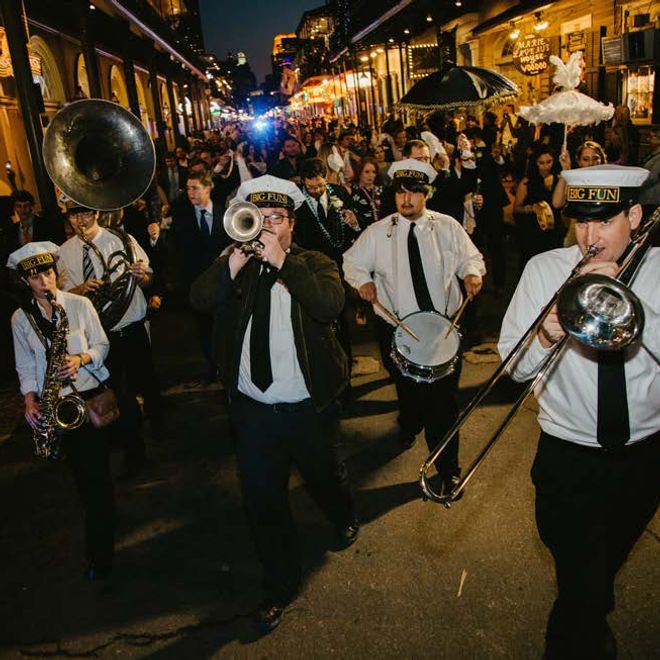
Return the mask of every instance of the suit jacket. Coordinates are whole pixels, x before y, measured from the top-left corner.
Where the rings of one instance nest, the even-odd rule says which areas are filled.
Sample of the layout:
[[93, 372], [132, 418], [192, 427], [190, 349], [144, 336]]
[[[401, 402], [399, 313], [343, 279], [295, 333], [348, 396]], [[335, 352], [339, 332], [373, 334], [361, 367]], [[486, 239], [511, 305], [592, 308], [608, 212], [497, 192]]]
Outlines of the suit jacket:
[[[338, 342], [331, 324], [339, 315], [344, 305], [344, 291], [336, 265], [324, 255], [313, 251], [304, 250], [293, 244], [278, 276], [291, 294], [291, 319], [297, 354], [301, 369], [316, 410], [322, 410], [335, 400], [348, 383], [348, 360]], [[260, 263], [252, 258], [232, 281], [229, 274], [228, 257], [224, 256], [212, 264], [192, 285], [190, 299], [193, 306], [200, 312], [214, 314], [213, 346], [215, 358], [229, 399], [238, 391], [239, 369], [244, 335], [253, 310]]]
[[[65, 238], [63, 221], [61, 215], [53, 219], [43, 217], [39, 215], [33, 215], [32, 242], [43, 241], [50, 241], [60, 246], [64, 242]], [[14, 251], [21, 247], [19, 236], [19, 223], [13, 223], [12, 218], [7, 218], [0, 224], [0, 241], [2, 244], [2, 266], [6, 264], [6, 257]]]
[[[342, 255], [353, 243], [359, 235], [347, 225], [343, 224], [343, 241], [337, 245], [331, 243], [321, 228], [310, 202], [306, 201], [295, 212], [296, 220], [294, 234], [296, 244], [306, 249], [319, 251], [331, 258], [340, 266], [342, 259]], [[342, 210], [353, 210], [353, 203], [348, 192], [340, 185], [328, 185], [328, 196], [329, 196], [325, 227], [332, 238], [338, 238], [337, 228], [342, 221], [340, 216]], [[337, 198], [343, 203], [340, 209], [335, 208], [330, 197]]]
[[[163, 190], [170, 201], [170, 181], [168, 175], [167, 168], [163, 166], [163, 167], [159, 169], [157, 180], [158, 180], [158, 184]], [[188, 168], [177, 164], [175, 166], [178, 172], [179, 184], [177, 197], [185, 191], [186, 187], [186, 183], [188, 176]]]
[[188, 288], [194, 279], [210, 265], [231, 242], [223, 227], [223, 217], [224, 209], [217, 204], [213, 203], [213, 226], [210, 238], [205, 238], [199, 228], [194, 208], [189, 202], [175, 209], [170, 234], [173, 245], [180, 258], [184, 285]]

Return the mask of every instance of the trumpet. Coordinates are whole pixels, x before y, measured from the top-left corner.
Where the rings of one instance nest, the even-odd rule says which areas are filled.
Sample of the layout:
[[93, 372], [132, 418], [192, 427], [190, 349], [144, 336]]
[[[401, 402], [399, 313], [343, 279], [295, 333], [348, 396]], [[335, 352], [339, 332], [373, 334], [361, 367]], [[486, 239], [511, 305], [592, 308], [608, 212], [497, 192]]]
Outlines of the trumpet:
[[[443, 505], [448, 508], [456, 501], [518, 411], [559, 358], [570, 337], [596, 350], [620, 350], [640, 339], [644, 326], [644, 314], [643, 307], [637, 296], [622, 282], [630, 282], [651, 244], [651, 233], [660, 220], [660, 207], [636, 233], [623, 256], [620, 269], [616, 279], [593, 273], [580, 276], [581, 268], [601, 250], [595, 245], [591, 245], [543, 310], [489, 379], [461, 413], [454, 424], [419, 469], [419, 479], [424, 498]], [[555, 344], [539, 371], [515, 402], [461, 479], [455, 482], [449, 492], [437, 493], [430, 487], [427, 471], [442, 454], [480, 404], [526, 347], [556, 303], [560, 322], [567, 335]]]
[[264, 244], [256, 238], [263, 232], [273, 233], [272, 230], [263, 227], [263, 218], [257, 206], [249, 202], [237, 202], [230, 205], [225, 212], [223, 218], [223, 225], [227, 235], [235, 241], [241, 244], [240, 248], [245, 254], [256, 253], [258, 257], [264, 246]]

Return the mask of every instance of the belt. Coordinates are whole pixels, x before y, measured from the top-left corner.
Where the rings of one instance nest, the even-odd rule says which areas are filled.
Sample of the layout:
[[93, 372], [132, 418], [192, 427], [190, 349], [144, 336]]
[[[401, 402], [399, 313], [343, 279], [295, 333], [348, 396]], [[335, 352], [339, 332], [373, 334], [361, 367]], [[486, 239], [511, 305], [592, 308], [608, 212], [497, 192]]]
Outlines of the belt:
[[628, 443], [616, 449], [610, 450], [599, 446], [579, 444], [571, 441], [562, 439], [545, 432], [542, 433], [548, 438], [559, 441], [565, 445], [569, 445], [575, 452], [581, 452], [587, 454], [599, 454], [613, 456], [632, 453], [646, 447], [655, 442], [660, 442], [660, 430], [652, 434], [632, 443]]
[[144, 320], [140, 320], [132, 323], [120, 329], [111, 331], [108, 334], [112, 336], [116, 336], [121, 337], [125, 336], [136, 330], [141, 326], [144, 327]]
[[78, 391], [78, 393], [83, 400], [88, 400], [96, 396], [104, 391], [108, 388], [107, 380], [96, 387], [86, 390], [82, 391]]
[[292, 413], [306, 410], [313, 409], [313, 403], [311, 397], [297, 402], [281, 402], [270, 404], [257, 401], [239, 392], [235, 392], [234, 398], [247, 404], [256, 407], [276, 413]]

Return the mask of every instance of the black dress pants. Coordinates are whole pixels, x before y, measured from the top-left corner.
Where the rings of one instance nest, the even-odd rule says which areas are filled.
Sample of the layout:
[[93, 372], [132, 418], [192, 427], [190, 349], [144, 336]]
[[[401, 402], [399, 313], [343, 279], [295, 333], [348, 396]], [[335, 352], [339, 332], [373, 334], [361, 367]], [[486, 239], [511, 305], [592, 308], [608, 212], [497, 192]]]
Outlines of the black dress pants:
[[102, 571], [111, 569], [114, 552], [115, 522], [115, 510], [113, 484], [111, 479], [107, 430], [97, 429], [87, 422], [78, 428], [64, 433], [62, 443], [67, 462], [73, 476], [81, 505], [84, 512], [85, 546], [86, 560]]
[[136, 397], [139, 393], [144, 397], [145, 409], [152, 422], [159, 426], [162, 419], [162, 407], [160, 393], [155, 374], [150, 343], [143, 321], [139, 321], [118, 331], [108, 333], [110, 341], [110, 351], [105, 363], [110, 372], [110, 384], [117, 396], [121, 415], [113, 430], [120, 436], [125, 452], [125, 460], [128, 466], [138, 466], [144, 461], [145, 447], [140, 428], [142, 416]]
[[[435, 449], [457, 419], [459, 411], [456, 396], [462, 363], [458, 360], [454, 373], [431, 383], [419, 383], [408, 377], [403, 375], [391, 358], [392, 337], [395, 328], [378, 317], [376, 326], [383, 363], [393, 380], [396, 388], [399, 405], [399, 424], [403, 433], [416, 435], [423, 429], [425, 433], [425, 439], [430, 452]], [[435, 462], [435, 467], [442, 478], [459, 474], [460, 470], [458, 458], [459, 438], [457, 434], [443, 453]]]
[[297, 536], [288, 501], [288, 485], [292, 464], [297, 467], [314, 499], [328, 519], [336, 527], [340, 528], [355, 522], [355, 512], [346, 469], [338, 456], [336, 443], [337, 415], [335, 408], [319, 413], [315, 411], [310, 400], [295, 404], [264, 405], [238, 393], [232, 400], [230, 408], [231, 416], [238, 434], [238, 458], [243, 500], [255, 545], [264, 570], [263, 581], [264, 595], [275, 602], [287, 603], [294, 598], [302, 580], [301, 559]]
[[532, 476], [536, 489], [536, 520], [541, 539], [551, 552], [555, 560], [558, 594], [550, 615], [546, 635], [546, 658], [551, 659], [590, 659], [615, 657], [614, 642], [606, 620], [607, 615], [614, 607], [614, 582], [616, 574], [657, 509], [660, 501], [660, 433], [616, 452], [581, 446], [541, 433], [537, 454], [532, 470]]

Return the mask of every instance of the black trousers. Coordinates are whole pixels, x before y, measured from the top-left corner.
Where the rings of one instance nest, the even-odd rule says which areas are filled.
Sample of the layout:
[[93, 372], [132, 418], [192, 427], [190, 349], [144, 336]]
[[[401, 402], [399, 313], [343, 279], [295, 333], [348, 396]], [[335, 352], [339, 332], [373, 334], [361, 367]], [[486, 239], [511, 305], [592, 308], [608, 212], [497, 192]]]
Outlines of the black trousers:
[[105, 363], [110, 372], [110, 384], [117, 396], [121, 415], [115, 426], [125, 450], [125, 456], [127, 464], [139, 464], [144, 460], [145, 448], [140, 429], [141, 423], [141, 412], [135, 396], [139, 394], [143, 395], [146, 414], [155, 425], [160, 426], [162, 419], [162, 403], [153, 363], [150, 343], [143, 320], [130, 325], [121, 330], [107, 333], [110, 340], [110, 351]]
[[238, 436], [238, 458], [243, 500], [255, 545], [264, 570], [263, 585], [265, 597], [284, 604], [294, 598], [302, 579], [301, 559], [296, 530], [288, 502], [288, 485], [292, 464], [297, 467], [314, 499], [330, 522], [338, 528], [355, 522], [355, 511], [346, 468], [339, 458], [336, 445], [338, 420], [335, 407], [320, 413], [315, 411], [310, 400], [298, 404], [264, 405], [242, 395], [236, 395], [231, 402], [230, 411]]
[[65, 457], [74, 479], [79, 499], [84, 512], [85, 544], [86, 560], [100, 569], [105, 571], [111, 567], [114, 553], [114, 542], [116, 521], [113, 485], [111, 479], [107, 430], [96, 429], [88, 422], [78, 428], [64, 433], [62, 443]]
[[558, 594], [550, 615], [546, 635], [546, 658], [576, 658], [584, 659], [613, 657], [613, 639], [605, 617], [614, 607], [614, 582], [616, 574], [657, 509], [660, 501], [660, 433], [616, 453], [581, 446], [542, 433], [531, 474], [536, 488], [536, 520], [541, 539], [551, 552], [555, 560]]
[[[431, 383], [419, 383], [402, 374], [391, 358], [391, 350], [394, 327], [378, 317], [376, 326], [383, 364], [393, 379], [397, 393], [399, 405], [399, 422], [402, 432], [416, 435], [423, 429], [425, 433], [425, 439], [430, 452], [434, 450], [457, 419], [459, 411], [456, 396], [461, 368], [461, 360], [459, 359], [454, 373]], [[458, 433], [435, 463], [435, 467], [442, 478], [452, 476], [460, 472], [458, 457], [459, 445]]]

